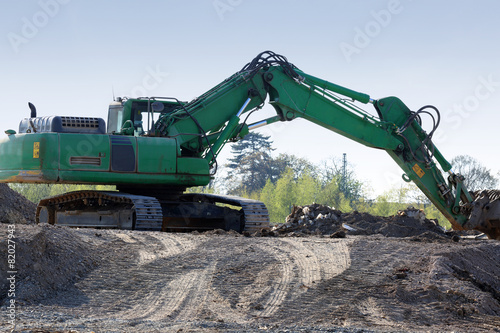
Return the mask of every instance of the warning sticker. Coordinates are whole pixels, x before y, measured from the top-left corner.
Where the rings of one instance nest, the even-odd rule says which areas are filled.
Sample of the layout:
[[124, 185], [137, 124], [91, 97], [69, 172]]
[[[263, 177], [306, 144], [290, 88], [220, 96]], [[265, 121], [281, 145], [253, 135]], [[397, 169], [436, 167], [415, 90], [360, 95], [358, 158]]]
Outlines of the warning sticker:
[[34, 142], [33, 149], [33, 158], [39, 158], [39, 152], [40, 146], [40, 142]]
[[421, 179], [425, 174], [425, 173], [422, 169], [418, 164], [415, 164], [412, 169], [413, 169], [413, 170]]

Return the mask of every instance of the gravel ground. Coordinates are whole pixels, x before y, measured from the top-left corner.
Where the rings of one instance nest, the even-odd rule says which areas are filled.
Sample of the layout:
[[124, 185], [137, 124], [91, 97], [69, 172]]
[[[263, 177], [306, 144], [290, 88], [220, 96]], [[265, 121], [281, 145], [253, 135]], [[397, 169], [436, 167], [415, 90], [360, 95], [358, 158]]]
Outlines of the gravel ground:
[[[115, 230], [73, 229], [52, 226], [16, 225], [16, 251], [15, 316], [16, 332], [262, 332], [404, 332], [408, 331], [479, 332], [500, 331], [500, 242], [490, 240], [470, 240], [430, 239], [426, 237], [387, 237], [380, 235], [349, 235], [341, 239], [315, 235], [298, 237], [249, 237], [220, 231], [185, 234]], [[0, 290], [1, 310], [8, 320], [9, 283], [5, 283], [9, 269], [3, 261], [0, 267], [0, 279], [4, 282]], [[8, 225], [1, 224], [0, 254], [6, 258]], [[4, 319], [0, 327], [6, 331], [13, 327]]]
[[356, 212], [346, 214], [318, 204], [295, 208], [286, 223], [268, 231], [247, 235], [218, 230], [201, 233], [168, 233], [119, 230], [75, 229], [33, 223], [34, 205], [3, 185], [0, 189], [0, 245], [0, 267], [0, 331], [33, 332], [292, 332], [500, 332], [500, 242], [446, 232], [414, 210], [402, 211], [392, 217], [378, 217]]

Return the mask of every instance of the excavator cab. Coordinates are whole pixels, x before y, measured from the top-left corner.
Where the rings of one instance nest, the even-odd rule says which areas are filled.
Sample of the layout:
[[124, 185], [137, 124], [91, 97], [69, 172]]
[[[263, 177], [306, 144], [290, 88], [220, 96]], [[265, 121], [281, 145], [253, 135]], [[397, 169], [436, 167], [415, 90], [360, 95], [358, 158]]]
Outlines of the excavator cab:
[[172, 98], [161, 97], [139, 98], [133, 99], [117, 97], [109, 106], [107, 128], [107, 134], [120, 134], [137, 136], [154, 135], [154, 125], [161, 115], [172, 112], [174, 110], [181, 107], [185, 103]]

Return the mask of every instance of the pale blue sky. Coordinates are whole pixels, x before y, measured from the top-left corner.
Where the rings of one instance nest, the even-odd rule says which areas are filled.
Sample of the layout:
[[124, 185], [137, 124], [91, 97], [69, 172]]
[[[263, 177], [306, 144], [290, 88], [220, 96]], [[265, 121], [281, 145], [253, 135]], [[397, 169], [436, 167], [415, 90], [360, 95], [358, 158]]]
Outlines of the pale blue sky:
[[[2, 0], [0, 15], [0, 92], [3, 101], [2, 130], [18, 127], [19, 120], [29, 114], [26, 102], [31, 101], [37, 106], [39, 115], [73, 115], [105, 117], [113, 89], [116, 96], [143, 94], [154, 96], [174, 96], [182, 100], [191, 100], [238, 70], [260, 52], [268, 49], [284, 55], [305, 72], [371, 95], [375, 99], [393, 95], [399, 97], [413, 110], [429, 103], [439, 108], [442, 115], [441, 125], [435, 136], [436, 145], [448, 159], [460, 154], [468, 154], [478, 159], [495, 173], [500, 169], [500, 159], [497, 152], [500, 97], [500, 47], [498, 42], [500, 2], [494, 1], [421, 1], [411, 0], [369, 1], [276, 1], [252, 0], [144, 1], [98, 1], [64, 0], [18, 1]], [[362, 180], [369, 181], [376, 192], [400, 184], [401, 171], [384, 152], [369, 149], [304, 121], [271, 126], [264, 133], [271, 134], [278, 152], [284, 152], [307, 158], [316, 163], [332, 156], [341, 158], [344, 151]], [[273, 111], [269, 105], [252, 119], [257, 120]], [[226, 147], [225, 156], [231, 151]]]

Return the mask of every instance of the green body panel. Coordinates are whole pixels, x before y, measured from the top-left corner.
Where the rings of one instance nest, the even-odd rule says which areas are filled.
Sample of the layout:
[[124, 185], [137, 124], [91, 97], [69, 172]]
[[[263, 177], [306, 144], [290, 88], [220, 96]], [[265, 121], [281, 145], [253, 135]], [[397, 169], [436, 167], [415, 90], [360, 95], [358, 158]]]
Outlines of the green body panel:
[[[62, 134], [58, 134], [59, 147], [58, 148], [60, 157], [59, 164], [59, 171], [76, 171], [80, 170], [99, 171], [108, 171], [110, 168], [110, 143], [108, 135], [86, 134], [79, 134], [66, 133]], [[55, 149], [58, 146], [54, 145]]]
[[0, 141], [0, 182], [13, 182], [48, 183], [57, 181], [57, 170], [59, 162], [58, 135], [55, 133], [46, 133], [40, 134], [35, 133], [31, 134], [22, 134], [10, 135]]
[[74, 171], [61, 171], [59, 174], [61, 179], [58, 183], [83, 184], [123, 185], [125, 184], [136, 185], [148, 185], [181, 186], [188, 187], [195, 186], [206, 186], [210, 181], [212, 179], [210, 175], [182, 174], [149, 174], [127, 173], [96, 172], [86, 171], [72, 172]]
[[30, 133], [10, 135], [0, 141], [0, 182], [53, 183], [100, 184], [148, 184], [172, 186], [203, 186], [208, 184], [212, 177], [209, 172], [208, 162], [203, 158], [179, 158], [180, 162], [178, 166], [178, 146], [175, 138], [143, 137], [88, 134], [60, 133]]
[[[177, 158], [177, 173], [179, 174], [202, 175], [206, 175], [209, 167], [208, 163], [206, 159], [194, 158], [185, 157], [183, 158]], [[208, 185], [206, 184], [200, 184], [203, 185]]]
[[[157, 138], [153, 137], [149, 138], [143, 137], [137, 137], [137, 155], [138, 173], [176, 173], [177, 144], [175, 139], [163, 138]], [[205, 168], [205, 174], [208, 174], [208, 168]]]

